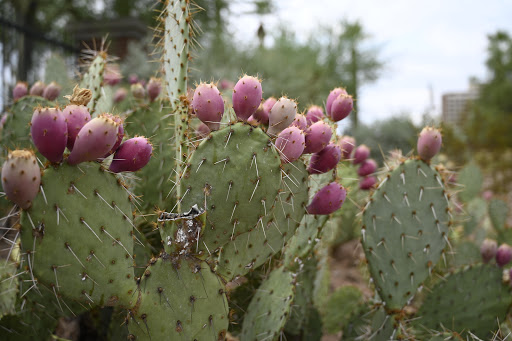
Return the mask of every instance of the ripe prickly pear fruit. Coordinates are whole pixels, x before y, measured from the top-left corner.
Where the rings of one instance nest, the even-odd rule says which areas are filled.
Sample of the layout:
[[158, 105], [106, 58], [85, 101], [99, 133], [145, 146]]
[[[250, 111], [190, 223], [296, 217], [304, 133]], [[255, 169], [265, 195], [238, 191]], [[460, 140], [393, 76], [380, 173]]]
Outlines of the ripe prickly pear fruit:
[[150, 102], [152, 102], [158, 97], [161, 92], [162, 86], [161, 81], [153, 77], [151, 77], [146, 87], [147, 92], [150, 100]]
[[15, 150], [10, 152], [7, 159], [4, 163], [2, 169], [2, 183], [3, 189], [7, 196], [7, 198], [25, 210], [30, 207], [33, 199], [35, 198], [39, 190], [40, 184], [40, 169], [37, 163], [36, 158], [33, 152], [26, 150]]
[[322, 174], [327, 172], [335, 168], [341, 158], [341, 149], [337, 144], [331, 143], [324, 148], [319, 152], [312, 155], [308, 169], [309, 174]]
[[336, 98], [342, 94], [348, 95], [346, 94], [348, 94], [346, 90], [340, 87], [332, 90], [329, 94], [326, 101], [326, 105], [325, 107], [326, 111], [326, 115], [329, 117], [331, 117], [331, 107]]
[[324, 115], [323, 109], [320, 107], [315, 105], [311, 105], [308, 109], [306, 113], [307, 125], [309, 126], [323, 119]]
[[431, 127], [424, 127], [419, 136], [417, 144], [418, 154], [422, 160], [427, 161], [431, 159], [439, 152], [441, 147], [442, 141], [442, 137], [440, 132], [438, 129]]
[[481, 256], [484, 263], [488, 263], [496, 256], [498, 247], [497, 246], [497, 242], [494, 240], [488, 239], [486, 238], [483, 242], [480, 249]]
[[312, 124], [306, 131], [305, 148], [304, 153], [316, 153], [321, 151], [328, 144], [330, 140], [332, 135], [332, 131], [329, 125], [323, 121], [319, 121]]
[[25, 82], [17, 82], [14, 88], [13, 89], [13, 99], [16, 100], [27, 95], [28, 92], [27, 85]]
[[500, 245], [496, 252], [496, 255], [495, 255], [498, 266], [502, 267], [508, 264], [512, 259], [512, 247], [507, 244], [503, 244], [501, 245]]
[[46, 86], [43, 92], [43, 97], [51, 101], [55, 100], [59, 95], [61, 90], [61, 88], [56, 82], [52, 82]]
[[375, 186], [377, 182], [377, 178], [374, 176], [366, 176], [361, 179], [359, 183], [359, 188], [362, 190], [368, 190]]
[[140, 83], [138, 82], [131, 85], [130, 90], [133, 97], [137, 99], [144, 99], [145, 95], [145, 91], [143, 85]]
[[255, 120], [254, 115], [252, 115], [248, 118], [247, 122], [252, 125], [255, 126], [259, 125], [260, 123], [256, 118]]
[[77, 135], [80, 130], [91, 118], [87, 105], [92, 97], [92, 92], [88, 89], [81, 89], [76, 85], [71, 96], [64, 96], [70, 100], [71, 104], [65, 107], [62, 113], [64, 116], [65, 121], [67, 125], [68, 137], [67, 142], [67, 146], [70, 151], [72, 150]]
[[349, 159], [352, 152], [356, 144], [356, 142], [354, 138], [349, 136], [342, 136], [339, 141], [339, 144], [342, 150], [342, 153], [343, 159]]
[[192, 101], [192, 107], [197, 117], [208, 126], [210, 130], [214, 131], [220, 129], [220, 123], [224, 110], [224, 102], [221, 94], [217, 88], [213, 83], [201, 83], [195, 89]]
[[244, 75], [234, 86], [232, 98], [233, 108], [238, 118], [245, 121], [252, 115], [255, 113], [262, 101], [262, 89], [260, 80], [252, 76]]
[[149, 162], [152, 151], [152, 146], [148, 139], [144, 137], [136, 137], [127, 140], [118, 148], [114, 155], [113, 160], [109, 168], [113, 172], [118, 173], [127, 171], [134, 172], [144, 167]]
[[357, 172], [359, 176], [364, 177], [376, 172], [378, 166], [376, 162], [372, 159], [366, 159], [361, 163]]
[[139, 80], [137, 75], [133, 74], [131, 74], [128, 79], [130, 84], [132, 85], [140, 82], [139, 81]]
[[355, 149], [354, 154], [353, 164], [359, 164], [361, 163], [368, 158], [370, 154], [370, 150], [366, 145], [362, 144]]
[[29, 94], [33, 96], [43, 96], [43, 93], [46, 87], [46, 85], [41, 81], [36, 81], [38, 82], [34, 83], [30, 89]]
[[93, 161], [101, 158], [109, 152], [117, 141], [118, 133], [118, 123], [117, 123], [106, 115], [101, 115], [95, 118], [94, 118], [84, 125], [78, 134], [76, 138], [74, 146], [68, 158], [68, 163], [72, 165], [87, 161]]
[[118, 66], [116, 65], [108, 65], [104, 74], [104, 83], [111, 86], [114, 86], [120, 83], [122, 78], [120, 70]]
[[344, 202], [346, 198], [347, 193], [345, 188], [341, 185], [335, 182], [330, 183], [318, 191], [313, 198], [311, 203], [307, 206], [307, 212], [310, 214], [327, 215], [332, 213], [340, 208]]
[[280, 156], [283, 163], [287, 163], [292, 162], [298, 159], [302, 154], [304, 149], [305, 139], [304, 132], [297, 127], [292, 126], [283, 130], [278, 136], [275, 143], [276, 147], [280, 152]]
[[352, 96], [344, 94], [340, 94], [332, 103], [331, 107], [331, 111], [329, 116], [332, 120], [336, 122], [340, 121], [345, 118], [349, 115], [353, 108], [353, 100]]
[[297, 113], [297, 103], [293, 100], [289, 99], [285, 97], [281, 97], [273, 106], [269, 113], [269, 127], [267, 133], [271, 136], [275, 136], [277, 135], [286, 128], [290, 126], [294, 120]]
[[[124, 136], [124, 132], [123, 121], [120, 116], [107, 113], [103, 114], [109, 118], [113, 120], [114, 122], [118, 124], [118, 129], [117, 138], [115, 143], [111, 150], [106, 154], [102, 157], [105, 158], [114, 153], [118, 149], [122, 142]], [[101, 159], [97, 161], [102, 161]]]
[[121, 88], [117, 89], [114, 95], [113, 101], [114, 99], [114, 103], [118, 103], [122, 101], [126, 98], [127, 94], [127, 90], [124, 88]]
[[34, 143], [39, 152], [51, 162], [56, 163], [62, 160], [64, 150], [65, 150], [68, 138], [68, 130], [64, 115], [59, 109], [53, 108], [37, 108], [33, 114], [31, 122], [31, 136]]
[[291, 125], [297, 127], [303, 131], [306, 132], [308, 125], [306, 116], [302, 114], [297, 114], [294, 120]]
[[195, 132], [197, 137], [203, 139], [201, 138], [206, 138], [210, 133], [211, 131], [209, 127], [205, 124], [202, 121], [197, 128]]
[[259, 124], [259, 123], [267, 125], [268, 123], [268, 112], [265, 111], [263, 107], [263, 102], [258, 108], [254, 114], [249, 117], [248, 122], [252, 124]]

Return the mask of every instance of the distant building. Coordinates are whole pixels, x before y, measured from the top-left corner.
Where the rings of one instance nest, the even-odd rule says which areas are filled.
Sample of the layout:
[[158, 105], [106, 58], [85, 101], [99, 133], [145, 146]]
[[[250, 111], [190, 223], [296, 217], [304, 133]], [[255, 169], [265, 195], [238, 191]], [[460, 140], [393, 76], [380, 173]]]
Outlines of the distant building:
[[471, 82], [468, 91], [464, 92], [459, 92], [447, 93], [442, 95], [442, 118], [443, 122], [454, 125], [458, 124], [460, 120], [470, 101], [476, 100], [478, 98], [479, 92], [478, 86], [475, 82]]

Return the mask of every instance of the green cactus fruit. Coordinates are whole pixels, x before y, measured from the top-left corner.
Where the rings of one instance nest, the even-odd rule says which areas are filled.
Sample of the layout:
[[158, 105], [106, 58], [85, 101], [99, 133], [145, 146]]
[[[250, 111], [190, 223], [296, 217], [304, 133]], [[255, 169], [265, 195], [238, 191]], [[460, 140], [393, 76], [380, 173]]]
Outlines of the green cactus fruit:
[[448, 227], [450, 220], [448, 209], [448, 201], [440, 175], [427, 164], [418, 160], [408, 160], [389, 173], [372, 196], [364, 211], [362, 221], [362, 243], [372, 278], [380, 297], [386, 304], [386, 310], [399, 310], [414, 297], [417, 289], [430, 274], [432, 269], [438, 261], [448, 240]]
[[95, 162], [81, 164], [76, 167], [65, 164], [45, 170], [42, 177], [42, 189], [34, 201], [30, 209], [22, 212], [21, 219], [22, 230], [21, 239], [31, 280], [36, 287], [36, 279], [47, 287], [56, 288], [59, 294], [87, 305], [94, 306], [112, 305], [118, 303], [129, 306], [135, 286], [133, 268], [133, 242], [131, 214], [132, 208], [128, 191], [114, 175], [109, 173]]
[[182, 191], [181, 205], [186, 209], [195, 205], [206, 208], [208, 213], [204, 236], [200, 244], [200, 248], [211, 253], [239, 235], [257, 227], [265, 217], [266, 210], [271, 207], [278, 193], [282, 173], [279, 156], [271, 144], [270, 138], [260, 129], [243, 123], [238, 123], [212, 133], [208, 139], [201, 142], [193, 154], [187, 167], [187, 172], [181, 181]]
[[152, 260], [139, 284], [140, 294], [140, 300], [134, 308], [129, 311], [127, 319], [129, 331], [128, 340], [223, 340], [227, 331], [229, 310], [223, 285], [205, 262], [185, 256], [179, 256], [162, 253], [159, 259]]
[[240, 335], [240, 340], [277, 340], [280, 336], [291, 311], [296, 286], [295, 275], [287, 270], [283, 267], [272, 271], [267, 279], [261, 285], [257, 290], [250, 303], [243, 322], [242, 331]]
[[268, 207], [264, 218], [258, 226], [252, 230], [240, 235], [234, 240], [223, 246], [218, 258], [217, 272], [228, 281], [236, 277], [241, 276], [265, 263], [275, 254], [281, 250], [297, 229], [305, 213], [304, 207], [307, 203], [308, 197], [307, 189], [303, 184], [307, 182], [308, 176], [305, 164], [301, 161], [296, 161], [292, 163], [283, 165], [283, 175], [281, 187], [272, 207]]
[[477, 196], [480, 193], [483, 181], [483, 176], [481, 171], [479, 167], [474, 163], [470, 163], [463, 168], [460, 172], [457, 177], [457, 182], [462, 186], [463, 190], [458, 195], [461, 200], [466, 203]]
[[103, 112], [97, 111], [97, 106], [101, 99], [104, 94], [103, 89], [103, 83], [105, 67], [107, 63], [107, 56], [105, 51], [100, 51], [92, 61], [82, 79], [80, 83], [80, 88], [83, 88], [91, 90], [93, 95], [92, 99], [87, 106], [92, 117], [94, 117]]
[[509, 285], [502, 282], [502, 270], [496, 266], [485, 264], [481, 264], [463, 268], [451, 274], [446, 275], [443, 279], [438, 281], [425, 295], [422, 305], [416, 315], [421, 318], [414, 319], [414, 325], [418, 331], [429, 330], [440, 330], [443, 326], [463, 335], [473, 334], [482, 339], [491, 339], [492, 335], [498, 328], [498, 323], [505, 320], [509, 306], [512, 302]]

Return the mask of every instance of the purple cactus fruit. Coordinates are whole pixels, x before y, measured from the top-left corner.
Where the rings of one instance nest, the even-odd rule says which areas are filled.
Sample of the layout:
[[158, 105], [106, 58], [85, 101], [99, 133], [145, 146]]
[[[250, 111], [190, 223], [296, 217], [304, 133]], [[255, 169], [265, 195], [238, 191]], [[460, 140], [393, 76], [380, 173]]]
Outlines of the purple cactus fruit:
[[[121, 144], [124, 137], [124, 132], [123, 121], [120, 116], [107, 113], [103, 115], [114, 121], [114, 122], [118, 124], [118, 129], [116, 142], [112, 148], [108, 153], [103, 156], [103, 158], [105, 158], [114, 153], [118, 149]], [[102, 161], [100, 158], [98, 161]]]
[[308, 109], [306, 113], [307, 125], [309, 126], [323, 119], [324, 115], [323, 109], [320, 107], [315, 105], [311, 105]]
[[211, 131], [209, 127], [205, 124], [202, 121], [197, 128], [195, 132], [197, 137], [202, 139], [207, 137], [210, 133]]
[[254, 114], [249, 117], [248, 122], [252, 124], [256, 124], [260, 123], [266, 125], [268, 125], [269, 118], [268, 113], [264, 108], [262, 103], [260, 105]]
[[310, 214], [327, 215], [332, 213], [340, 208], [344, 202], [346, 198], [347, 193], [345, 188], [341, 185], [335, 182], [330, 183], [318, 191], [314, 196], [311, 203], [307, 206], [307, 212]]
[[341, 149], [337, 144], [331, 143], [324, 148], [319, 152], [312, 155], [308, 169], [309, 174], [322, 174], [327, 172], [335, 168], [341, 158]]
[[353, 100], [352, 96], [344, 94], [340, 94], [332, 103], [331, 107], [331, 111], [329, 117], [335, 122], [341, 121], [349, 115], [353, 108]]
[[231, 89], [233, 88], [235, 84], [233, 82], [226, 79], [221, 79], [219, 83], [219, 85], [222, 90]]
[[337, 97], [342, 94], [348, 95], [346, 94], [348, 94], [346, 90], [342, 88], [339, 87], [332, 90], [329, 94], [326, 101], [326, 105], [325, 107], [326, 111], [326, 115], [329, 117], [331, 117], [331, 108], [332, 104]]
[[46, 86], [43, 92], [43, 97], [51, 101], [55, 100], [59, 95], [61, 90], [61, 88], [56, 82], [52, 82]]
[[500, 245], [496, 252], [496, 255], [495, 255], [498, 266], [502, 267], [508, 264], [512, 259], [512, 247], [507, 244], [503, 244], [501, 245]]
[[122, 101], [126, 98], [127, 94], [127, 90], [124, 88], [121, 88], [117, 89], [114, 95], [114, 103], [118, 103]]
[[496, 241], [494, 240], [488, 239], [486, 238], [483, 242], [480, 249], [481, 256], [484, 263], [488, 263], [496, 256], [498, 247]]
[[153, 76], [149, 81], [146, 87], [147, 92], [151, 103], [152, 102], [159, 96], [159, 95], [161, 91], [162, 87], [161, 81], [155, 78]]
[[349, 159], [354, 148], [356, 144], [356, 142], [354, 138], [349, 136], [342, 136], [339, 141], [339, 144], [342, 150], [342, 153], [343, 159]]
[[294, 120], [297, 113], [297, 103], [293, 100], [289, 99], [285, 97], [281, 97], [273, 106], [269, 113], [269, 127], [267, 133], [271, 136], [275, 136], [277, 135], [286, 128], [290, 126]]
[[4, 163], [2, 169], [2, 186], [7, 198], [25, 210], [30, 207], [33, 199], [35, 198], [38, 193], [40, 185], [40, 169], [37, 163], [35, 155], [32, 151], [24, 150], [15, 150], [10, 152], [7, 159]]
[[482, 193], [482, 198], [487, 201], [490, 201], [493, 197], [494, 194], [493, 191], [489, 190], [487, 190]]
[[67, 148], [71, 151], [74, 145], [76, 137], [81, 129], [91, 118], [91, 116], [87, 107], [83, 105], [69, 104], [71, 105], [66, 106], [62, 112], [64, 116], [67, 127], [68, 134], [67, 141]]
[[281, 159], [285, 163], [292, 162], [298, 159], [302, 154], [304, 149], [305, 139], [304, 132], [297, 127], [292, 126], [283, 130], [278, 136], [275, 142], [275, 147], [279, 150]]
[[42, 96], [46, 86], [42, 81], [36, 81], [38, 82], [34, 83], [30, 89], [29, 94], [33, 96]]
[[25, 82], [17, 82], [14, 88], [13, 89], [13, 99], [16, 100], [27, 95], [28, 94], [28, 90], [27, 85]]
[[138, 83], [139, 81], [138, 76], [134, 74], [131, 74], [128, 79], [130, 84], [132, 85]]
[[375, 186], [377, 182], [377, 178], [374, 176], [367, 176], [362, 178], [361, 177], [359, 184], [359, 188], [362, 190], [368, 190], [374, 187]]
[[330, 140], [332, 135], [332, 131], [330, 126], [326, 122], [322, 121], [317, 121], [319, 122], [314, 123], [306, 130], [306, 134], [305, 147], [304, 153], [317, 153], [327, 146]]
[[217, 88], [213, 83], [201, 83], [195, 89], [192, 101], [192, 107], [197, 117], [208, 126], [210, 130], [214, 131], [220, 129], [220, 124], [224, 111], [224, 102], [221, 94]]
[[122, 78], [120, 70], [118, 65], [109, 65], [106, 70], [103, 77], [104, 77], [104, 83], [111, 86], [114, 86], [120, 83]]
[[33, 114], [31, 122], [31, 136], [34, 144], [40, 153], [53, 163], [59, 163], [62, 159], [63, 153], [66, 147], [68, 137], [68, 130], [65, 118], [63, 114], [59, 109], [53, 108], [37, 108]]
[[306, 116], [302, 114], [297, 114], [295, 117], [295, 118], [291, 125], [297, 127], [303, 131], [306, 132], [308, 125]]
[[357, 172], [359, 176], [364, 177], [376, 172], [378, 166], [375, 160], [371, 159], [366, 159], [361, 163]]
[[353, 164], [359, 164], [361, 163], [368, 158], [370, 154], [370, 150], [366, 145], [362, 144], [355, 149], [354, 154]]
[[440, 132], [438, 129], [431, 127], [425, 127], [421, 132], [418, 139], [417, 146], [418, 154], [422, 160], [427, 161], [436, 155], [440, 150], [442, 142], [442, 137]]
[[247, 121], [250, 124], [254, 126], [258, 126], [260, 123], [256, 118], [255, 120], [254, 115], [251, 115]]
[[74, 146], [68, 158], [68, 163], [72, 165], [87, 161], [93, 161], [103, 157], [110, 151], [117, 141], [118, 135], [118, 123], [117, 123], [106, 115], [101, 115], [95, 118], [94, 118], [84, 125], [78, 134], [76, 138]]
[[245, 121], [252, 115], [255, 113], [262, 101], [262, 89], [260, 80], [251, 76], [245, 75], [234, 85], [232, 100], [234, 110], [238, 118]]
[[142, 84], [138, 82], [131, 85], [130, 90], [133, 97], [137, 99], [144, 99], [145, 95], [145, 90]]
[[144, 137], [136, 137], [127, 140], [118, 148], [114, 155], [113, 160], [109, 168], [111, 171], [116, 173], [129, 171], [130, 172], [134, 172], [144, 167], [149, 162], [152, 152], [152, 146], [148, 139]]

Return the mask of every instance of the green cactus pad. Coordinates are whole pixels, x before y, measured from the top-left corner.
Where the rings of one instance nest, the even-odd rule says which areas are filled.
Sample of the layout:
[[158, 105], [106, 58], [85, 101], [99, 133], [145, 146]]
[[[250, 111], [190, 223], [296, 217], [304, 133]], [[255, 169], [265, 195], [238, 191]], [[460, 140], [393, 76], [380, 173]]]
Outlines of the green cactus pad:
[[18, 292], [18, 278], [13, 276], [16, 276], [17, 268], [16, 263], [5, 259], [0, 257], [0, 318], [5, 315], [11, 314], [15, 312], [15, 305]]
[[493, 226], [496, 231], [500, 231], [504, 230], [508, 213], [508, 208], [507, 203], [503, 201], [498, 199], [493, 199], [489, 204], [488, 210], [491, 221]]
[[498, 321], [504, 321], [509, 307], [512, 302], [512, 298], [508, 284], [502, 283], [502, 269], [492, 265], [481, 264], [462, 269], [439, 280], [426, 294], [422, 305], [416, 314], [418, 318], [413, 321], [417, 330], [440, 330], [444, 327], [467, 336], [469, 331], [482, 339], [489, 339], [498, 328]]
[[432, 269], [438, 261], [446, 244], [449, 223], [448, 204], [440, 175], [427, 164], [418, 160], [409, 160], [399, 166], [389, 174], [373, 194], [363, 213], [362, 226], [362, 243], [373, 281], [380, 296], [385, 303], [387, 310], [400, 310], [415, 294], [417, 289], [430, 274]]
[[281, 180], [281, 172], [279, 155], [271, 145], [270, 139], [262, 130], [243, 123], [238, 123], [212, 133], [208, 139], [201, 142], [193, 154], [187, 167], [187, 171], [181, 182], [183, 198], [181, 204], [185, 211], [194, 205], [207, 208], [207, 222], [202, 243], [200, 247], [211, 253], [239, 235], [257, 227], [261, 222], [277, 196]]
[[472, 163], [467, 165], [462, 169], [458, 175], [457, 180], [459, 184], [463, 186], [463, 190], [458, 195], [461, 200], [465, 202], [468, 202], [479, 194], [482, 186], [483, 180], [483, 176], [481, 170], [476, 164]]
[[39, 193], [29, 210], [22, 212], [21, 221], [22, 229], [21, 242], [28, 259], [26, 263], [31, 273], [31, 279], [37, 278], [39, 282], [51, 288], [56, 287], [59, 294], [89, 305], [111, 305], [118, 302], [124, 305], [129, 305], [135, 288], [132, 253], [133, 245], [131, 213], [132, 208], [127, 191], [113, 175], [107, 172], [97, 163], [91, 162], [73, 166], [63, 164], [56, 168], [49, 168], [44, 171], [41, 181], [43, 190]]
[[141, 292], [140, 301], [135, 308], [130, 311], [128, 322], [129, 333], [138, 341], [143, 340], [223, 340], [227, 330], [229, 310], [223, 285], [206, 263], [195, 259], [181, 259], [164, 253], [159, 259], [151, 262], [140, 282], [139, 287]]
[[321, 311], [325, 329], [330, 333], [336, 333], [345, 328], [351, 315], [359, 313], [362, 309], [364, 305], [364, 300], [362, 292], [357, 287], [351, 286], [343, 286], [336, 290], [328, 299], [327, 303]]
[[346, 326], [343, 332], [343, 340], [353, 341], [364, 340], [379, 341], [402, 340], [396, 337], [397, 331], [395, 324], [396, 321], [394, 316], [386, 314], [385, 310], [381, 307], [364, 307], [361, 313], [352, 315], [352, 317], [346, 324]]
[[247, 311], [243, 324], [240, 339], [249, 341], [256, 340], [277, 340], [281, 333], [290, 314], [296, 285], [294, 275], [283, 267], [272, 271], [267, 279], [261, 285], [252, 299]]
[[308, 174], [304, 162], [298, 161], [283, 166], [284, 172], [280, 191], [272, 207], [267, 207], [269, 211], [262, 223], [253, 230], [240, 235], [234, 240], [224, 245], [221, 252], [219, 253], [217, 272], [229, 281], [237, 276], [241, 276], [265, 263], [268, 259], [281, 250], [287, 241], [293, 236], [305, 213], [304, 207], [307, 203], [308, 197], [307, 187], [303, 184], [307, 182]]
[[103, 95], [103, 83], [105, 67], [107, 63], [106, 56], [106, 52], [100, 52], [93, 60], [88, 69], [86, 73], [84, 74], [80, 83], [80, 88], [83, 88], [91, 90], [93, 95], [91, 100], [87, 106], [89, 109], [90, 113], [93, 117], [97, 115], [96, 107], [100, 100]]

